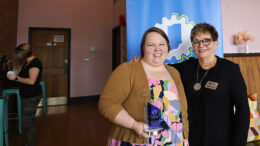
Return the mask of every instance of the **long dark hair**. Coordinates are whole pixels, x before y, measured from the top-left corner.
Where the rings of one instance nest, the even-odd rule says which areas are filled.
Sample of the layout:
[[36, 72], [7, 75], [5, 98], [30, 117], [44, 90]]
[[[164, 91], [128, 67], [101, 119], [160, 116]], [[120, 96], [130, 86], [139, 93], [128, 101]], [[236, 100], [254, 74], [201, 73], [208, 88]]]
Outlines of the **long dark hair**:
[[19, 70], [19, 69], [23, 63], [25, 63], [27, 57], [33, 56], [32, 55], [32, 49], [31, 45], [26, 43], [23, 43], [21, 44], [17, 47], [16, 48], [14, 54], [14, 64], [13, 69], [15, 70]]

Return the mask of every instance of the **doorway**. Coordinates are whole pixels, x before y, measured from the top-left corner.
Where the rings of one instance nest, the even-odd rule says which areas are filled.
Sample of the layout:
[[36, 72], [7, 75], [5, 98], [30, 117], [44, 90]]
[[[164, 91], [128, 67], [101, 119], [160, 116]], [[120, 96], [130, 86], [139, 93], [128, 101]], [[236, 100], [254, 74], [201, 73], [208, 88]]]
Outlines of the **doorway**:
[[126, 27], [124, 26], [116, 26], [118, 27], [114, 27], [112, 33], [113, 33], [112, 48], [112, 70], [113, 70], [122, 63], [127, 61], [127, 57], [126, 42]]
[[67, 104], [69, 99], [70, 93], [70, 54], [71, 28], [49, 28], [29, 27], [29, 42], [32, 46], [33, 54], [41, 60], [43, 68], [42, 75], [42, 80], [46, 81], [46, 93], [48, 101], [48, 105], [58, 105]]

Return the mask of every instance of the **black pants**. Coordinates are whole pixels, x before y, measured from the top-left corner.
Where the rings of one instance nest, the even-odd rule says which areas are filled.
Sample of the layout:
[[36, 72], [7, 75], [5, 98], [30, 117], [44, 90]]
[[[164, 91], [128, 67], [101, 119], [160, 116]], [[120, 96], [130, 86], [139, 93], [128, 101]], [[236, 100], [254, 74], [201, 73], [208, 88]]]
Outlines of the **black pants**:
[[23, 120], [23, 124], [26, 134], [26, 138], [28, 146], [35, 146], [36, 135], [35, 122], [35, 116], [37, 108], [38, 103], [39, 105], [40, 100], [42, 97], [42, 95], [38, 95], [30, 98], [26, 98], [22, 99]]

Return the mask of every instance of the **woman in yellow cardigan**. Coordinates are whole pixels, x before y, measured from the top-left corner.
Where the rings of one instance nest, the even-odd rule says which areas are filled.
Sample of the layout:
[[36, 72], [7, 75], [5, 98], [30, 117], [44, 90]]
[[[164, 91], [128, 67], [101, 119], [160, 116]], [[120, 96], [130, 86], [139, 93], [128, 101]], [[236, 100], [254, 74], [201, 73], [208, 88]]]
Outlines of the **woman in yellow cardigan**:
[[[109, 146], [120, 145], [120, 146], [127, 145], [175, 145], [179, 146], [188, 145], [188, 127], [187, 102], [179, 72], [174, 68], [164, 64], [164, 62], [168, 54], [170, 48], [167, 36], [161, 29], [153, 27], [144, 32], [141, 44], [141, 52], [142, 58], [139, 63], [123, 63], [111, 74], [102, 92], [99, 102], [99, 109], [102, 114], [114, 124], [110, 134], [108, 144]], [[162, 129], [156, 136], [150, 136], [143, 130], [146, 126], [144, 108], [148, 102], [149, 103], [160, 110], [160, 125]]]

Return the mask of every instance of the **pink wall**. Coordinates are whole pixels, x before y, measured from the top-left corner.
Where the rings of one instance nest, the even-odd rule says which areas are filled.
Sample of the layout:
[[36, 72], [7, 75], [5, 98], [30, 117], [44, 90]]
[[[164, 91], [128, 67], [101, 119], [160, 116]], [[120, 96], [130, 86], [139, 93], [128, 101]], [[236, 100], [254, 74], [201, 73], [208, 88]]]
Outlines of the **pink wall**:
[[[70, 96], [74, 97], [96, 95], [100, 94], [106, 81], [112, 70], [112, 39], [113, 17], [113, 0], [19, 0], [18, 24], [17, 43], [28, 42], [28, 26], [37, 27], [66, 28], [71, 28], [71, 73]], [[82, 61], [84, 57], [89, 57], [91, 61], [87, 62]], [[97, 52], [91, 52], [90, 49], [93, 46], [97, 48]]]
[[259, 7], [260, 5], [260, 1], [258, 0], [222, 0], [222, 15], [223, 31], [223, 35], [224, 53], [242, 53], [239, 48], [242, 46], [237, 46], [232, 44], [232, 36], [238, 32], [242, 30], [246, 30], [252, 35], [256, 38], [253, 42], [249, 41], [248, 44], [250, 49], [250, 53], [258, 52], [259, 54], [260, 50], [260, 26], [259, 28], [260, 21], [259, 17], [260, 11]]
[[119, 21], [119, 16], [122, 15], [126, 16], [126, 0], [115, 0], [113, 10], [113, 25], [114, 27], [118, 26], [120, 22]]
[[[223, 41], [224, 53], [244, 53], [239, 51], [241, 51], [241, 49], [242, 45], [234, 45], [232, 41], [233, 41], [233, 35], [240, 31], [245, 30], [246, 30], [252, 35], [256, 38], [253, 42], [249, 41], [248, 42], [249, 47], [250, 49], [250, 53], [260, 52], [260, 27], [257, 25], [260, 24], [260, 19], [258, 19], [258, 15], [260, 14], [260, 10], [259, 8], [260, 4], [260, 0], [222, 0], [222, 12], [223, 34]], [[121, 13], [124, 14], [126, 13], [126, 8], [123, 6], [126, 4], [126, 0], [117, 0], [117, 1], [114, 6], [114, 25], [115, 27], [118, 23], [118, 17]]]
[[[100, 94], [107, 79], [111, 72], [112, 60], [112, 27], [118, 25], [118, 17], [121, 13], [125, 15], [125, 7], [120, 7], [126, 4], [125, 0], [117, 0], [113, 7], [113, 0], [46, 0], [42, 1], [36, 0], [19, 0], [19, 7], [17, 43], [28, 42], [28, 27], [52, 27], [71, 28], [71, 92], [71, 97], [95, 95]], [[260, 0], [222, 0], [222, 12], [224, 53], [239, 53], [239, 46], [232, 45], [232, 38], [235, 33], [242, 30], [248, 30], [255, 38], [255, 42], [249, 42], [250, 52], [260, 52], [260, 29], [258, 25], [260, 21], [257, 16], [260, 12], [259, 8], [260, 4]], [[97, 48], [97, 52], [91, 52], [90, 49], [93, 45]], [[90, 57], [90, 61], [86, 62], [82, 61], [84, 57]]]

